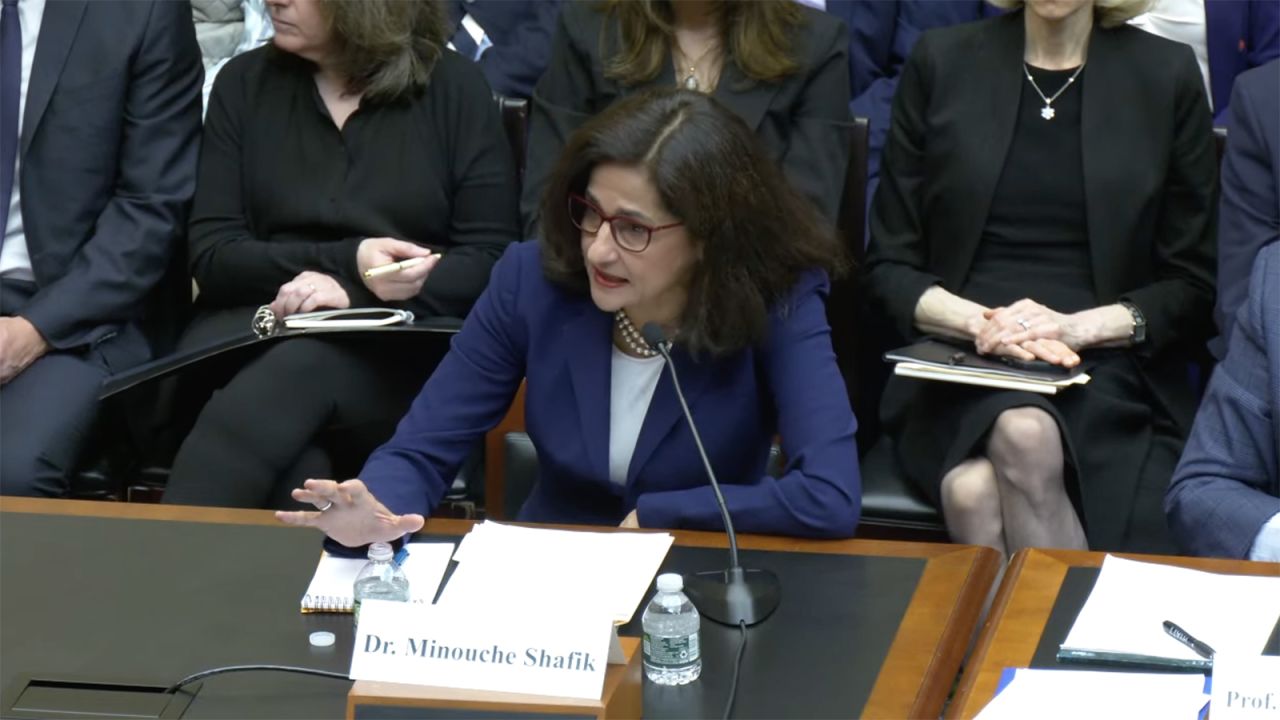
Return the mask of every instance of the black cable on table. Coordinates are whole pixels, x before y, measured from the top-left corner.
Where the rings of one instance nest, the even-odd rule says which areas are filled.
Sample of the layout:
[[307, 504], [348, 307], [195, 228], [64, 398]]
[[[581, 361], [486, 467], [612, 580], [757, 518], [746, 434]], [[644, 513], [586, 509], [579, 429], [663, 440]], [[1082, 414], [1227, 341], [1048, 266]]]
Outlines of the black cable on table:
[[735, 662], [727, 701], [724, 712], [722, 717], [726, 720], [730, 717], [734, 706], [741, 667], [747, 643], [747, 627], [745, 621], [740, 621], [739, 625], [740, 631], [740, 643]]
[[351, 680], [348, 674], [302, 667], [260, 664], [251, 665], [226, 666], [203, 671], [188, 676], [165, 690], [169, 694], [175, 693], [183, 687], [197, 681], [211, 676], [235, 672], [256, 671], [273, 671], [320, 676], [344, 680]]

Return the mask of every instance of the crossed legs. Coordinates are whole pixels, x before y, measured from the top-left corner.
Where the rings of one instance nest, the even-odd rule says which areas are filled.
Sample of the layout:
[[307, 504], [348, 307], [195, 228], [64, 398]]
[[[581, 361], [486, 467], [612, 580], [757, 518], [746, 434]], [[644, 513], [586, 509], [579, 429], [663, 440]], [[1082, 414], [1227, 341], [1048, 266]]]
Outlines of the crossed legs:
[[1044, 410], [1032, 406], [1004, 410], [993, 424], [983, 455], [964, 461], [947, 472], [942, 481], [941, 492], [944, 516], [953, 539], [962, 543], [988, 545], [1007, 555], [1026, 547], [1088, 548], [1083, 528], [1067, 494], [1064, 479], [1065, 466], [1062, 440], [1056, 420]]

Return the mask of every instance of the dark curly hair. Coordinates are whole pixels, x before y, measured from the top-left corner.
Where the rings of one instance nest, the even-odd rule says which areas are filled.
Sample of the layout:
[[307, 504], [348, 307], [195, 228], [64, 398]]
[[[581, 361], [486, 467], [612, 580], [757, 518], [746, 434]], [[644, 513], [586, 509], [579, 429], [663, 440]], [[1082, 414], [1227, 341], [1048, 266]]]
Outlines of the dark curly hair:
[[595, 166], [612, 163], [646, 169], [666, 209], [683, 222], [692, 241], [701, 248], [701, 258], [695, 267], [680, 327], [679, 341], [695, 354], [725, 355], [762, 341], [768, 324], [768, 315], [807, 270], [822, 269], [833, 275], [845, 270], [844, 250], [834, 231], [808, 200], [793, 189], [744, 121], [705, 94], [671, 88], [656, 88], [625, 97], [583, 125], [570, 139], [550, 177], [542, 201], [543, 272], [554, 283], [577, 292], [590, 292], [579, 231], [573, 224], [568, 205], [570, 193], [583, 194]]

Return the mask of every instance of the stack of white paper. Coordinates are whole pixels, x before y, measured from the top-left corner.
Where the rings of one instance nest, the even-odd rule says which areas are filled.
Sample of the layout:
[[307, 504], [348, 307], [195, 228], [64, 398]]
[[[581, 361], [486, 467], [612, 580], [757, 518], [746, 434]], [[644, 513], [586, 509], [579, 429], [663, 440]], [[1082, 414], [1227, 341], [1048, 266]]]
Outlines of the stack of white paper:
[[1160, 718], [1164, 720], [1194, 720], [1210, 698], [1203, 692], [1204, 676], [1197, 674], [1166, 674], [1038, 669], [1019, 669], [1010, 683], [977, 715], [975, 720], [1025, 720], [1032, 717], [1041, 720], [1088, 720], [1092, 718]]
[[1089, 661], [1091, 653], [1098, 660], [1209, 662], [1167, 633], [1162, 623], [1170, 621], [1217, 652], [1250, 655], [1260, 655], [1280, 616], [1280, 577], [1229, 575], [1199, 571], [1161, 564], [1134, 561], [1107, 555], [1096, 583], [1061, 647], [1059, 658]]
[[606, 608], [617, 624], [629, 621], [645, 594], [673, 542], [673, 535], [660, 533], [590, 532], [521, 527], [488, 522], [477, 524], [461, 542], [452, 559], [458, 563], [437, 604], [524, 606], [565, 603]]

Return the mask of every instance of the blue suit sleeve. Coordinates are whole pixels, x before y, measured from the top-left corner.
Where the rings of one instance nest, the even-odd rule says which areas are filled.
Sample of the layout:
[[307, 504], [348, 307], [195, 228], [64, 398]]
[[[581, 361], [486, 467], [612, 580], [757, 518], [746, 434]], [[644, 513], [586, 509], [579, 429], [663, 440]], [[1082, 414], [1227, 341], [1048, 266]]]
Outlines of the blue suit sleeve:
[[514, 244], [496, 264], [488, 286], [471, 312], [448, 352], [400, 422], [392, 438], [372, 454], [359, 475], [374, 496], [394, 512], [429, 514], [440, 501], [460, 466], [480, 438], [498, 423], [509, 407], [525, 371], [527, 331], [516, 309], [520, 288], [522, 258], [534, 256]]
[[1280, 295], [1273, 279], [1280, 274], [1280, 246], [1273, 246], [1259, 255], [1252, 276], [1252, 298], [1241, 310], [1225, 361], [1216, 368], [1165, 499], [1165, 507], [1173, 534], [1184, 551], [1196, 555], [1246, 558], [1261, 527], [1280, 511], [1280, 497], [1274, 496], [1278, 467], [1276, 436], [1277, 408], [1269, 404], [1267, 391], [1276, 381], [1280, 358], [1268, 356], [1267, 349], [1277, 352], [1280, 314]]
[[[1280, 193], [1267, 142], [1267, 132], [1262, 126], [1266, 110], [1258, 108], [1258, 99], [1249, 89], [1255, 87], [1272, 92], [1261, 83], [1250, 83], [1247, 73], [1233, 90], [1228, 117], [1228, 140], [1221, 166], [1221, 191], [1219, 211], [1218, 268], [1218, 294], [1215, 316], [1221, 335], [1229, 342], [1237, 310], [1245, 300], [1245, 282], [1260, 247], [1280, 239], [1280, 209], [1275, 205]], [[1272, 131], [1279, 125], [1271, 118]]]
[[547, 66], [550, 54], [551, 40], [559, 10], [559, 0], [530, 0], [524, 4], [505, 1], [495, 3], [496, 8], [519, 12], [520, 17], [506, 38], [489, 37], [496, 44], [481, 55], [479, 64], [494, 92], [508, 97], [527, 98], [531, 96], [535, 84]]
[[[752, 485], [724, 484], [721, 488], [738, 532], [776, 534], [803, 537], [852, 537], [860, 514], [861, 488], [855, 437], [856, 424], [835, 359], [823, 303], [827, 284], [816, 272], [793, 298], [786, 314], [775, 317], [761, 365], [778, 414], [778, 427], [788, 465], [780, 478], [765, 476]], [[717, 527], [722, 523], [712, 488], [708, 485], [677, 491], [650, 493], [640, 496], [635, 507], [642, 527]]]

